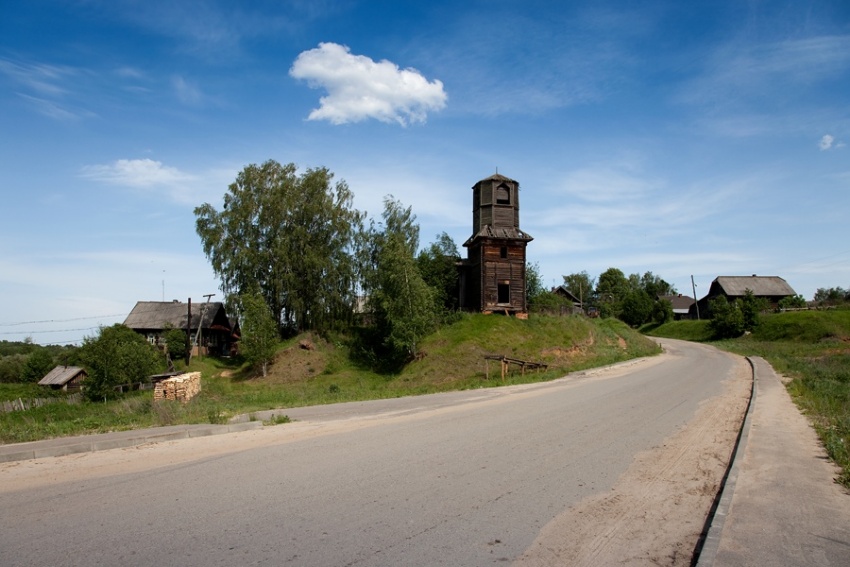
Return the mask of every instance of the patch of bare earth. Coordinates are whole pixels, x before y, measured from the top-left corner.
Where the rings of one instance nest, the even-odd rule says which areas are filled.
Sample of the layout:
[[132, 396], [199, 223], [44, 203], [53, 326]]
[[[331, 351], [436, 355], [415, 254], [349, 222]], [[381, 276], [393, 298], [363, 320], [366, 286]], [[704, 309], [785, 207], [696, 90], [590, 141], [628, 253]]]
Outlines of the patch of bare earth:
[[661, 446], [638, 455], [628, 471], [623, 474], [609, 493], [586, 499], [551, 521], [515, 565], [534, 566], [569, 565], [573, 566], [626, 565], [680, 566], [691, 564], [692, 556], [729, 461], [751, 392], [752, 376], [748, 363], [741, 359], [733, 377], [725, 382], [723, 394], [705, 403], [691, 422]]

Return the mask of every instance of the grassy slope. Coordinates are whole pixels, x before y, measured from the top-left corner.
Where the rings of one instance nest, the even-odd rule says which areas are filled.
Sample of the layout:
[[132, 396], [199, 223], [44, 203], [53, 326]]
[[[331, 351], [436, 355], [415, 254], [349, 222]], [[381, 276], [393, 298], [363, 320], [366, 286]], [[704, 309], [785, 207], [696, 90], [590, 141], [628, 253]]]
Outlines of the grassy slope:
[[[842, 467], [843, 473], [839, 480], [850, 488], [850, 310], [792, 312], [763, 315], [757, 329], [750, 335], [733, 340], [718, 341], [712, 344], [739, 354], [760, 356], [768, 360], [777, 371], [792, 379], [787, 387], [798, 406], [811, 420], [831, 458]], [[663, 325], [650, 331], [651, 335], [705, 341], [711, 339], [706, 321], [683, 321]]]
[[[659, 352], [654, 343], [616, 320], [592, 320], [581, 317], [532, 317], [526, 321], [501, 316], [465, 315], [459, 321], [426, 338], [422, 344], [423, 358], [411, 363], [396, 375], [383, 375], [358, 367], [350, 361], [347, 345], [343, 339], [324, 340], [310, 336], [299, 337], [282, 345], [268, 378], [256, 378], [237, 362], [209, 358], [192, 362], [192, 369], [203, 372], [203, 392], [186, 406], [168, 403], [152, 404], [150, 392], [134, 393], [117, 402], [73, 406], [57, 404], [27, 411], [0, 415], [0, 442], [17, 442], [55, 436], [183, 423], [223, 421], [233, 415], [268, 409], [419, 394], [552, 379], [574, 370], [603, 365]], [[490, 379], [486, 378], [485, 354], [499, 354], [523, 360], [548, 363], [549, 369], [544, 372], [527, 372], [524, 376], [516, 369], [502, 382], [498, 362], [490, 361]], [[299, 341], [310, 341], [311, 349], [299, 348]]]

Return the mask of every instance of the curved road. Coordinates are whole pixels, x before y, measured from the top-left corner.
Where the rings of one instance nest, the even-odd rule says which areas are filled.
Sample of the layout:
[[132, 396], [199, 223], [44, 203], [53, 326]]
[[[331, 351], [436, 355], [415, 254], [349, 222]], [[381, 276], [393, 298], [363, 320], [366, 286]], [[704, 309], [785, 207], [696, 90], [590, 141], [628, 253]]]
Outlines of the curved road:
[[700, 404], [723, 394], [723, 381], [733, 376], [741, 360], [704, 346], [665, 340], [665, 355], [574, 375], [549, 383], [285, 411], [298, 422], [257, 431], [39, 461], [0, 469], [0, 555], [3, 565], [209, 565], [411, 566], [503, 564], [520, 558], [550, 521], [584, 499], [609, 491], [639, 453], [657, 446], [692, 420]]

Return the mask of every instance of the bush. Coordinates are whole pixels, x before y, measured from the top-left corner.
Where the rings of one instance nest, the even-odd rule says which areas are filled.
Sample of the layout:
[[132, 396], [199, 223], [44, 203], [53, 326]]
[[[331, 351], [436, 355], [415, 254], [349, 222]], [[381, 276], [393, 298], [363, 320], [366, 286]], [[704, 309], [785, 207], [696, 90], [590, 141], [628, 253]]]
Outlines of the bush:
[[86, 337], [80, 353], [81, 359], [88, 372], [88, 376], [83, 385], [86, 396], [92, 400], [110, 399], [119, 396], [115, 386], [137, 383], [145, 381], [160, 368], [161, 359], [156, 349], [141, 336], [124, 325], [118, 324], [109, 327], [101, 327], [96, 338]]
[[741, 308], [742, 303], [740, 300], [730, 303], [725, 296], [719, 296], [710, 300], [710, 310], [712, 318], [709, 324], [715, 339], [736, 338], [743, 334], [745, 330], [745, 323], [744, 314]]

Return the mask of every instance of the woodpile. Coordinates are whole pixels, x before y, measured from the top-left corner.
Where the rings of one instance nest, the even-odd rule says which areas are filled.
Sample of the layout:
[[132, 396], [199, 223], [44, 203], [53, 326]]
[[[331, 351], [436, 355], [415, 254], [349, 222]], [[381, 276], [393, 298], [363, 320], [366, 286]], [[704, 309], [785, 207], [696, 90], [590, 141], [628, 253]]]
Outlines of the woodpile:
[[192, 372], [172, 377], [157, 383], [154, 390], [154, 401], [167, 400], [173, 400], [185, 403], [190, 400], [201, 391], [201, 372]]

